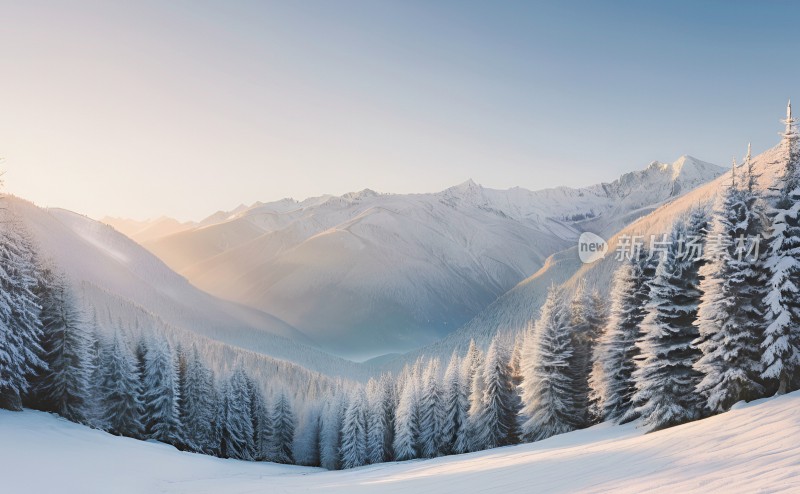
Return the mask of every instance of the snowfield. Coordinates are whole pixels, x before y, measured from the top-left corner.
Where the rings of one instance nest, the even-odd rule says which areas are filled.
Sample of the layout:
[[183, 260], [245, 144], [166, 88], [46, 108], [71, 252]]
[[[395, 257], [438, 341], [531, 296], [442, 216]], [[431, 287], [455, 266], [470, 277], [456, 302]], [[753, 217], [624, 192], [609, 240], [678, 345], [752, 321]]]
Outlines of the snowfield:
[[555, 437], [537, 443], [501, 448], [473, 454], [363, 467], [347, 471], [328, 472], [321, 469], [227, 460], [180, 452], [163, 444], [116, 437], [40, 412], [0, 412], [0, 485], [4, 492], [137, 493], [374, 492], [388, 493], [431, 492], [475, 493], [480, 492], [800, 492], [800, 392], [736, 406], [729, 413], [646, 435], [633, 424], [622, 426], [601, 425]]

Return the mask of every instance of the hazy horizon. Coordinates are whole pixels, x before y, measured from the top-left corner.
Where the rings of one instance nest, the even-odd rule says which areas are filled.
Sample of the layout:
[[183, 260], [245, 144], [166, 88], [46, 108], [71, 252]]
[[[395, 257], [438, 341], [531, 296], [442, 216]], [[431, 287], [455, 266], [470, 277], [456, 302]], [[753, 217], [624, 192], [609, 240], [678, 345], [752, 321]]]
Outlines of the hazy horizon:
[[748, 140], [756, 153], [775, 145], [787, 97], [800, 79], [800, 67], [792, 63], [799, 7], [791, 4], [696, 3], [572, 2], [555, 5], [440, 2], [142, 2], [134, 4], [44, 2], [2, 4], [5, 28], [0, 34], [0, 56], [5, 72], [0, 85], [5, 102], [0, 118], [0, 147], [7, 191], [43, 205], [63, 207], [97, 218], [108, 216], [142, 219], [166, 215], [183, 221], [199, 219], [237, 205], [371, 189], [391, 193], [434, 192], [471, 179], [489, 188], [581, 186], [607, 181], [656, 160], [670, 162], [685, 154], [723, 166], [744, 154]]

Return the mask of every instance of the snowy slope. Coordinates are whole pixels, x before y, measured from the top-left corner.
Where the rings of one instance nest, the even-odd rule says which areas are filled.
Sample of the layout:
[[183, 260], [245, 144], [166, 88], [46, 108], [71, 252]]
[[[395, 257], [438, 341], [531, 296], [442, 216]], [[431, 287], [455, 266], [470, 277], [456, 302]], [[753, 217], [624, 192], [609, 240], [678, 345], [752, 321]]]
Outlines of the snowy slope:
[[581, 189], [559, 188], [534, 192], [519, 188], [502, 191], [484, 188], [470, 181], [434, 194], [392, 195], [367, 190], [338, 197], [325, 196], [298, 202], [289, 199], [216, 215], [199, 227], [146, 243], [146, 247], [200, 288], [214, 294], [272, 313], [313, 337], [327, 349], [346, 356], [360, 358], [416, 348], [451, 333], [509, 289], [541, 268], [548, 256], [573, 244], [580, 230], [613, 231], [660, 204], [721, 174], [720, 168], [687, 156], [671, 164], [653, 163], [644, 170], [623, 175], [618, 180]]
[[43, 258], [65, 273], [80, 292], [82, 300], [106, 329], [147, 325], [186, 331], [236, 347], [296, 363], [311, 370], [349, 377], [362, 376], [362, 370], [355, 364], [327, 354], [310, 346], [311, 339], [278, 318], [254, 309], [219, 299], [199, 290], [142, 247], [110, 227], [80, 215], [61, 209], [43, 209], [21, 199], [8, 198], [7, 203], [32, 236]]
[[182, 223], [172, 218], [164, 216], [153, 220], [138, 221], [129, 219], [106, 217], [101, 219], [100, 221], [113, 227], [120, 232], [139, 243], [144, 243], [152, 241], [162, 237], [170, 235], [193, 228], [197, 225], [192, 222], [188, 222]]
[[369, 466], [347, 471], [329, 472], [319, 469], [218, 459], [178, 451], [166, 445], [111, 436], [44, 413], [29, 411], [18, 413], [0, 411], [0, 485], [10, 492], [117, 493], [245, 493], [262, 492], [403, 493], [414, 492], [473, 493], [478, 492], [531, 493], [616, 492], [620, 493], [663, 492], [787, 493], [800, 491], [800, 392], [738, 406], [723, 415], [645, 435], [632, 424], [621, 426], [600, 425], [531, 444], [501, 448], [478, 453], [425, 460]]
[[[650, 235], [658, 235], [669, 232], [675, 220], [696, 208], [711, 208], [719, 193], [729, 185], [731, 179], [729, 171], [715, 179], [665, 203], [653, 211], [626, 225], [607, 239], [609, 246], [608, 254], [603, 259], [586, 266], [579, 261], [576, 244], [557, 254], [539, 272], [518, 284], [487, 307], [461, 328], [449, 335], [445, 339], [384, 364], [385, 368], [396, 369], [420, 355], [437, 355], [448, 357], [454, 349], [464, 354], [471, 339], [486, 347], [493, 336], [499, 332], [514, 333], [524, 329], [530, 320], [537, 318], [548, 288], [552, 283], [565, 285], [569, 292], [580, 282], [584, 282], [591, 288], [597, 288], [604, 296], [610, 292], [612, 276], [619, 264], [615, 257], [620, 235], [643, 235], [649, 243]], [[754, 168], [761, 190], [769, 193], [782, 171], [782, 166], [778, 162], [782, 150], [777, 146], [753, 158]], [[744, 172], [740, 166], [736, 173]]]

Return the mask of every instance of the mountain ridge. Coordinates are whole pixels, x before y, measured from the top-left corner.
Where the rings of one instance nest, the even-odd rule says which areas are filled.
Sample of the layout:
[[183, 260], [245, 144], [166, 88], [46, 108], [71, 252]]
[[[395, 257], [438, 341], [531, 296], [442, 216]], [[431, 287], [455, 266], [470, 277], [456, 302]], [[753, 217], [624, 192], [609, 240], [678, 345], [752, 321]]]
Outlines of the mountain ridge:
[[533, 191], [517, 187], [505, 190], [484, 188], [471, 179], [435, 193], [389, 194], [366, 189], [338, 196], [326, 195], [301, 200], [287, 199], [216, 213], [194, 227], [142, 244], [203, 291], [274, 314], [309, 335], [325, 349], [342, 356], [361, 360], [387, 353], [408, 351], [438, 340], [464, 324], [501, 295], [542, 267], [548, 256], [571, 245], [582, 230], [593, 230], [601, 234], [612, 231], [669, 199], [723, 173], [723, 169], [686, 155], [671, 163], [655, 162], [644, 169], [624, 174], [616, 180], [578, 189], [563, 187]]

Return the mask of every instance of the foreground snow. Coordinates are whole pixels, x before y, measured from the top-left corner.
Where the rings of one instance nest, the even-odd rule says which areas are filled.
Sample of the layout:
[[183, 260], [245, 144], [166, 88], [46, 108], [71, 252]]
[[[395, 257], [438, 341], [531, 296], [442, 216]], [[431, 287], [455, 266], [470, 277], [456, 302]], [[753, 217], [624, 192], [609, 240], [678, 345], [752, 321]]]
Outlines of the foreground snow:
[[20, 413], [0, 412], [0, 490], [7, 492], [123, 493], [176, 492], [210, 493], [291, 492], [599, 492], [604, 491], [625, 492], [800, 492], [800, 392], [741, 406], [726, 414], [645, 436], [632, 425], [617, 427], [603, 425], [536, 443], [447, 458], [378, 465], [331, 473], [320, 469], [226, 460], [179, 452], [168, 446], [116, 437], [79, 426], [47, 414], [30, 411]]

